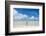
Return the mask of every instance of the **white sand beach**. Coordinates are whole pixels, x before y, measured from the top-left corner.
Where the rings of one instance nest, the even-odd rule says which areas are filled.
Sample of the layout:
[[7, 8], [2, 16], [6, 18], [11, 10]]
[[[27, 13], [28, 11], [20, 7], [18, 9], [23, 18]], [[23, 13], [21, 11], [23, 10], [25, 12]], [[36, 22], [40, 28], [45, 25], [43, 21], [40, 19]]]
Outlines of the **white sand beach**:
[[14, 29], [16, 26], [17, 28], [20, 27], [20, 28], [23, 27], [27, 27], [34, 26], [38, 26], [39, 25], [39, 21], [15, 21], [14, 23], [13, 21], [13, 25]]

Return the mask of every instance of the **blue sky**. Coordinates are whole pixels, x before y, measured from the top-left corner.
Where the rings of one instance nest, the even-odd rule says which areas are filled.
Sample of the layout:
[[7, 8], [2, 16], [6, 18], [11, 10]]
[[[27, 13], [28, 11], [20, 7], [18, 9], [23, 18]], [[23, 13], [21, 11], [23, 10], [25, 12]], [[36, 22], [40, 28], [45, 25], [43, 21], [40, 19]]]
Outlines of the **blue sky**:
[[18, 17], [18, 19], [22, 18], [20, 19], [25, 18], [34, 18], [32, 19], [37, 18], [39, 18], [39, 9], [34, 9], [22, 8], [14, 8], [14, 18], [15, 16], [17, 20]]
[[31, 17], [32, 16], [38, 17], [39, 15], [39, 9], [28, 9], [24, 8], [26, 9], [22, 8], [16, 8], [15, 10], [19, 12], [17, 13], [25, 14]]

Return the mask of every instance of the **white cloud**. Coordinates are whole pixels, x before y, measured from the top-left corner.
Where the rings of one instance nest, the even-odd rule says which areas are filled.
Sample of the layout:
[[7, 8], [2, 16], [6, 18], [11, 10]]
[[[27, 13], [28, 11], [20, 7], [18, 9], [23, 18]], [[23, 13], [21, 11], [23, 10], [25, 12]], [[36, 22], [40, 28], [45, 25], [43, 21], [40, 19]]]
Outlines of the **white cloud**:
[[31, 20], [29, 19], [34, 19], [38, 20], [39, 19], [33, 16], [30, 17], [26, 15], [24, 15], [20, 13], [18, 13], [15, 9], [13, 13], [14, 15], [14, 20], [18, 20], [25, 19], [25, 18]]
[[19, 19], [19, 20], [23, 18], [27, 18], [29, 16], [25, 15], [22, 15], [24, 14], [18, 13], [15, 9], [13, 13], [14, 15], [14, 19]]
[[33, 20], [35, 20], [33, 19], [38, 20], [38, 17], [37, 17], [32, 16], [28, 18]]
[[31, 19], [34, 19], [36, 17], [32, 16], [31, 15]]

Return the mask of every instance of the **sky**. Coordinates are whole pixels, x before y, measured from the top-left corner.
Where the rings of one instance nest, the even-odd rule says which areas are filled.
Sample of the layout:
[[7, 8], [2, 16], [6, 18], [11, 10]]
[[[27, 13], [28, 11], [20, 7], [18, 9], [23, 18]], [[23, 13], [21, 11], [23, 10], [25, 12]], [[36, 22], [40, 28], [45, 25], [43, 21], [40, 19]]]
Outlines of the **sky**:
[[21, 20], [23, 19], [26, 20], [24, 19], [33, 20], [33, 19], [38, 20], [39, 18], [39, 9], [35, 9], [23, 8], [14, 8], [13, 14], [14, 18], [14, 20]]

